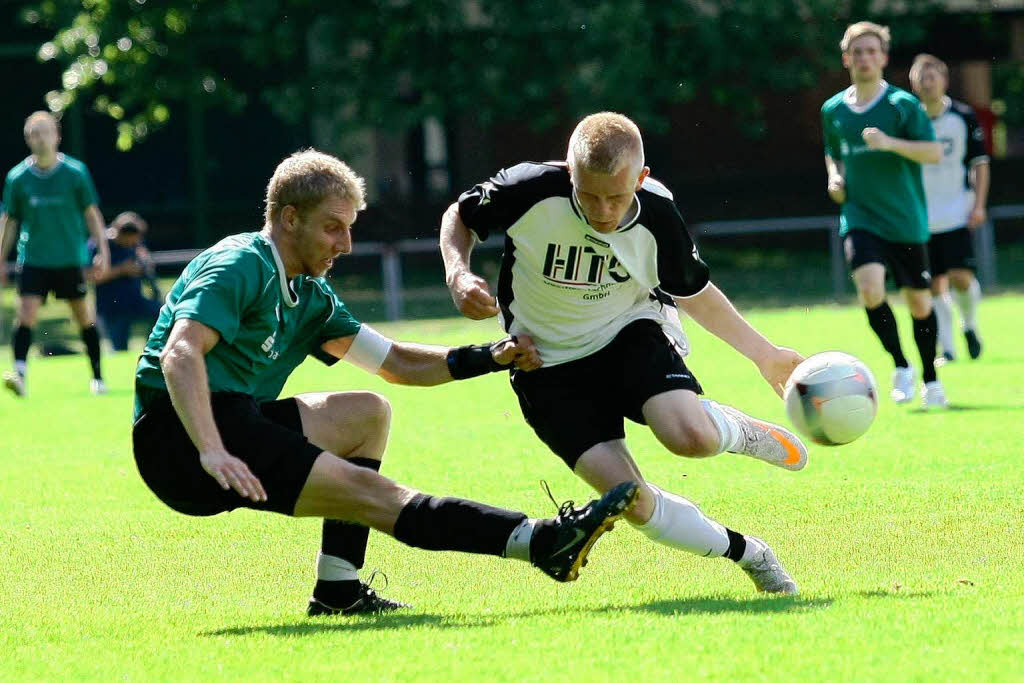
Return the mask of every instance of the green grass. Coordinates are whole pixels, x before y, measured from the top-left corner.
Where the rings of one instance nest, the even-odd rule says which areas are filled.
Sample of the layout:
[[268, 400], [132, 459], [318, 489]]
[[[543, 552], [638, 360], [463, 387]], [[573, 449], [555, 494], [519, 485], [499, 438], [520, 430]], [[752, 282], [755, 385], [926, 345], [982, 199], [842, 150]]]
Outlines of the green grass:
[[[104, 398], [88, 396], [86, 362], [81, 356], [33, 360], [28, 401], [0, 395], [0, 679], [219, 679], [468, 680], [753, 679], [834, 680], [1017, 680], [1024, 669], [1024, 580], [1020, 536], [1024, 515], [1020, 425], [1024, 415], [1024, 360], [1018, 344], [1024, 297], [987, 298], [981, 314], [987, 352], [979, 362], [961, 361], [941, 371], [954, 409], [933, 415], [883, 401], [877, 422], [865, 437], [842, 449], [812, 448], [808, 468], [792, 474], [734, 454], [696, 462], [668, 456], [644, 428], [630, 427], [630, 446], [650, 480], [699, 502], [708, 513], [733, 528], [760, 535], [770, 541], [802, 587], [800, 598], [761, 598], [731, 562], [693, 557], [653, 544], [624, 524], [600, 543], [577, 584], [559, 585], [521, 563], [485, 557], [422, 552], [373, 533], [366, 568], [381, 568], [391, 579], [386, 594], [416, 604], [410, 612], [375, 618], [310, 620], [303, 616], [319, 540], [319, 523], [243, 511], [208, 519], [187, 518], [164, 508], [140, 482], [130, 454], [132, 354], [107, 357], [106, 372], [113, 392]], [[285, 391], [369, 388], [385, 393], [394, 404], [394, 430], [383, 472], [432, 493], [468, 496], [542, 515], [554, 512], [537, 483], [545, 478], [559, 497], [586, 500], [590, 494], [529, 432], [501, 375], [429, 389], [392, 387], [350, 366], [330, 369], [311, 363], [299, 369]], [[838, 347], [867, 360], [887, 392], [889, 366], [855, 308], [819, 307], [752, 312], [749, 318], [772, 338], [806, 353]], [[702, 332], [691, 329], [694, 370], [711, 396], [767, 418], [783, 420], [783, 408], [751, 365]], [[493, 323], [432, 320], [380, 328], [399, 338], [460, 344], [493, 336]], [[910, 341], [906, 312], [899, 310], [904, 340]]]

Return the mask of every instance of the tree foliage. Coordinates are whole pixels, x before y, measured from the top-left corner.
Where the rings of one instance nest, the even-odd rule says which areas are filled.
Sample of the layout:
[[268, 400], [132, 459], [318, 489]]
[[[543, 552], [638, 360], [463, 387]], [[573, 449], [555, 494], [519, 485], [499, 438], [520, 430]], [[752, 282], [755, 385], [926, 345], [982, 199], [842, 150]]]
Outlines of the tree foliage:
[[169, 119], [185, 102], [242, 111], [254, 97], [262, 98], [282, 120], [296, 122], [327, 113], [339, 130], [370, 126], [402, 130], [430, 116], [470, 115], [484, 125], [504, 120], [524, 121], [541, 130], [565, 117], [599, 109], [626, 110], [649, 129], [663, 129], [666, 105], [704, 96], [731, 109], [756, 134], [763, 92], [806, 88], [826, 69], [838, 67], [837, 42], [848, 20], [868, 17], [869, 0], [776, 0], [659, 0], [528, 0], [521, 2], [483, 2], [472, 0], [288, 0], [49, 0], [31, 3], [23, 13], [25, 21], [52, 27], [56, 35], [38, 50], [41, 60], [59, 59], [65, 67], [61, 84], [46, 95], [49, 107], [59, 113], [79, 98], [117, 121], [117, 146], [124, 150]]

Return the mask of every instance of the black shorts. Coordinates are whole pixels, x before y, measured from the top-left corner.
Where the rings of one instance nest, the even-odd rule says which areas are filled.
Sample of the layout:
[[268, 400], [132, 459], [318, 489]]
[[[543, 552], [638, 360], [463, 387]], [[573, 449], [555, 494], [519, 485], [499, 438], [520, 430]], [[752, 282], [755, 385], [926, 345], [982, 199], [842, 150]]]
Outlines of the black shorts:
[[976, 261], [971, 234], [967, 227], [962, 227], [946, 232], [933, 234], [928, 244], [928, 252], [933, 275], [943, 275], [952, 269], [964, 269], [976, 271]]
[[908, 243], [888, 241], [866, 230], [853, 229], [845, 236], [844, 245], [846, 259], [851, 271], [869, 263], [878, 263], [884, 265], [897, 287], [915, 289], [930, 289], [931, 283], [927, 244]]
[[702, 388], [658, 323], [652, 320], [640, 320], [627, 325], [606, 347], [586, 357], [556, 366], [525, 372], [512, 370], [511, 381], [525, 419], [542, 441], [572, 469], [584, 451], [602, 442], [624, 438], [624, 417], [641, 424], [646, 423], [642, 413], [643, 404], [653, 396], [681, 388], [701, 395]]
[[267, 494], [267, 501], [256, 503], [232, 490], [224, 490], [201, 466], [197, 451], [166, 395], [154, 400], [133, 427], [133, 446], [136, 463], [143, 480], [159, 499], [174, 510], [188, 515], [207, 516], [243, 507], [291, 515], [315, 461], [322, 451], [303, 436], [298, 405], [294, 398], [258, 404], [250, 396], [234, 393], [213, 393], [211, 399], [214, 418], [228, 452], [243, 460], [262, 484]]
[[87, 293], [83, 270], [81, 267], [69, 267], [53, 268], [39, 267], [23, 264], [18, 279], [18, 291], [20, 295], [38, 295], [45, 301], [50, 290], [58, 299], [73, 300], [85, 297]]

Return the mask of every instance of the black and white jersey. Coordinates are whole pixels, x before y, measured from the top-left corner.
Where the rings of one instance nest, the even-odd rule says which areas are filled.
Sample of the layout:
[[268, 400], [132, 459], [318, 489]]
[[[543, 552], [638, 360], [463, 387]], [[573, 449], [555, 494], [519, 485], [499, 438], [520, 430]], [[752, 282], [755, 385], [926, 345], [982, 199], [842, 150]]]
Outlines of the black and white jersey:
[[985, 132], [978, 122], [972, 109], [966, 104], [946, 98], [944, 111], [932, 121], [937, 141], [942, 143], [943, 155], [938, 164], [922, 164], [922, 171], [931, 233], [941, 233], [965, 226], [975, 200], [975, 195], [969, 183], [969, 170], [973, 165], [989, 161], [985, 147]]
[[510, 334], [531, 334], [547, 367], [588, 356], [606, 346], [624, 326], [638, 319], [657, 319], [685, 355], [688, 345], [671, 298], [698, 295], [709, 283], [709, 271], [696, 249], [670, 193], [660, 182], [647, 177], [622, 225], [613, 233], [598, 233], [587, 222], [575, 198], [568, 169], [564, 163], [524, 163], [502, 171], [488, 181], [475, 186], [459, 197], [460, 218], [482, 240], [495, 231], [504, 231], [506, 237], [497, 293], [503, 328]]

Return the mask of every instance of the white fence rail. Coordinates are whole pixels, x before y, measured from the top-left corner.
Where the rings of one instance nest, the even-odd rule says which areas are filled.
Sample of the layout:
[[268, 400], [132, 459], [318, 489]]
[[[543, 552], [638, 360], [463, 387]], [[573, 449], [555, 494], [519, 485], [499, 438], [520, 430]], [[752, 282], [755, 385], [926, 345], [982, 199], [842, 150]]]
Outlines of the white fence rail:
[[[692, 229], [695, 238], [761, 234], [778, 232], [829, 231], [830, 269], [833, 293], [837, 300], [843, 299], [846, 292], [848, 277], [841, 241], [838, 234], [838, 219], [836, 215], [745, 220], [714, 221], [695, 225]], [[403, 274], [401, 259], [403, 254], [439, 252], [439, 244], [432, 238], [403, 240], [392, 242], [355, 242], [353, 254], [358, 255], [379, 255], [381, 259], [381, 272], [387, 319], [399, 321], [404, 315]], [[989, 211], [989, 221], [973, 233], [979, 279], [984, 286], [991, 287], [997, 283], [993, 221], [1024, 218], [1024, 203], [991, 207]], [[199, 249], [157, 251], [152, 256], [157, 265], [183, 265], [200, 253]], [[505, 244], [503, 236], [495, 236], [477, 245], [477, 249], [499, 249]]]

